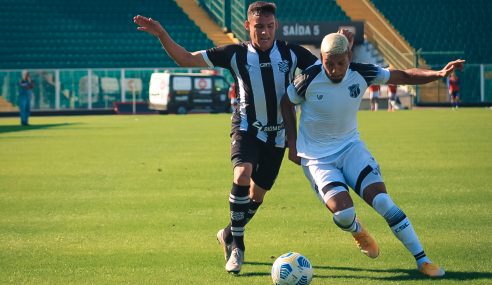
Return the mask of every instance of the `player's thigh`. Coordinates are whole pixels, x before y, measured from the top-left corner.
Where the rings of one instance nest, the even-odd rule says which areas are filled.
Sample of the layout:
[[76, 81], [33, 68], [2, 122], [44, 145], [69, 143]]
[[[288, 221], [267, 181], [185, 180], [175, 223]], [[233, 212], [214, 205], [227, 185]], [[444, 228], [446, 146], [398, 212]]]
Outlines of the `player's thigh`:
[[352, 145], [346, 152], [343, 158], [342, 167], [343, 165], [343, 174], [349, 186], [362, 198], [364, 190], [369, 185], [383, 181], [380, 170], [380, 166], [365, 145], [365, 142], [358, 140], [352, 144]]
[[302, 166], [304, 173], [306, 177], [309, 181], [312, 189], [322, 203], [326, 206], [330, 199], [334, 197], [338, 194], [342, 192], [348, 192], [348, 188], [341, 170], [336, 168], [334, 164], [320, 164], [318, 165]]
[[285, 151], [285, 148], [280, 148], [266, 145], [266, 143], [260, 142], [259, 147], [260, 150], [258, 160], [256, 167], [253, 167], [252, 179], [256, 185], [267, 191], [271, 189], [277, 178], [283, 159]]
[[[234, 132], [232, 138], [230, 152], [231, 161], [233, 165], [235, 180], [239, 179], [244, 182], [241, 184], [248, 184], [251, 177], [252, 173], [256, 167], [259, 155], [260, 150], [255, 138], [248, 134], [244, 132]], [[248, 164], [252, 166], [244, 169]]]

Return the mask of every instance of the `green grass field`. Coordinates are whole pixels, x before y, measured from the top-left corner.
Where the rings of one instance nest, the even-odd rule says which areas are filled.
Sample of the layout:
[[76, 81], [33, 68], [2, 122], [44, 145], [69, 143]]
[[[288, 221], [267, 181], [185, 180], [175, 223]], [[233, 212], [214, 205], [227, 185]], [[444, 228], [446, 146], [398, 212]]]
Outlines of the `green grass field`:
[[411, 220], [429, 258], [447, 272], [441, 279], [429, 279], [418, 272], [413, 258], [393, 235], [384, 220], [352, 192], [357, 214], [380, 247], [380, 256], [373, 260], [360, 253], [350, 235], [342, 231], [333, 223], [331, 214], [313, 194], [301, 169], [285, 159], [277, 182], [253, 220], [246, 226], [246, 261], [239, 276], [226, 274], [222, 249], [215, 238], [216, 232], [230, 221], [228, 197], [232, 183], [232, 169], [229, 157], [230, 114], [173, 116], [98, 116], [31, 118], [32, 127], [20, 127], [18, 118], [0, 119], [0, 284], [272, 284], [270, 270], [275, 258], [289, 251], [301, 252], [314, 266], [314, 284], [492, 284], [492, 110], [463, 108], [455, 112], [449, 109], [403, 111], [394, 113], [361, 111], [358, 116], [362, 138], [378, 161], [390, 195]]

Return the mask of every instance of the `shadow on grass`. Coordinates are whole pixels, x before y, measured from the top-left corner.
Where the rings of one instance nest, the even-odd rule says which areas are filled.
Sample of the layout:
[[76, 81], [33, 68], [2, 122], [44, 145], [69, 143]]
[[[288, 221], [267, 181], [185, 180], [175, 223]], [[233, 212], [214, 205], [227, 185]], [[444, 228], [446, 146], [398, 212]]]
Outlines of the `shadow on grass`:
[[[375, 272], [395, 274], [399, 274], [398, 276], [380, 277], [358, 276], [348, 275], [320, 275], [314, 274], [314, 278], [322, 278], [343, 279], [347, 278], [356, 279], [366, 279], [390, 281], [400, 281], [423, 280], [427, 280], [431, 278], [420, 273], [417, 269], [413, 270], [403, 269], [390, 269], [384, 270], [342, 267], [320, 266], [313, 266], [314, 269], [343, 270], [357, 272]], [[438, 280], [456, 280], [461, 281], [483, 279], [492, 279], [492, 273], [488, 272], [460, 272], [446, 271], [443, 277], [432, 278]], [[246, 273], [237, 275], [238, 277], [243, 276], [247, 277], [250, 276], [269, 276], [270, 272], [266, 273], [258, 272], [253, 273]], [[247, 262], [243, 264], [250, 265], [272, 266], [273, 263]]]
[[34, 125], [24, 126], [18, 125], [14, 125], [0, 126], [0, 134], [4, 133], [15, 132], [25, 131], [42, 129], [58, 127], [64, 126], [65, 127], [77, 125], [81, 124], [82, 123], [74, 123], [70, 124], [54, 124]]

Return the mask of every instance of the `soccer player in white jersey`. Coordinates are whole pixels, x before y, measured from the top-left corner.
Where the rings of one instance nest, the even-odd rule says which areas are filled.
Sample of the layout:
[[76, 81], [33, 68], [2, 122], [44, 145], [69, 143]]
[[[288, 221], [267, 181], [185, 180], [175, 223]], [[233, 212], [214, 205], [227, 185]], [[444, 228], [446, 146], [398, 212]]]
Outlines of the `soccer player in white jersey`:
[[[333, 214], [334, 223], [343, 230], [351, 233], [362, 252], [374, 259], [379, 255], [379, 248], [356, 217], [353, 202], [348, 192], [348, 187], [352, 188], [359, 196], [386, 220], [393, 233], [414, 256], [419, 270], [424, 274], [431, 276], [442, 276], [445, 272], [427, 258], [411, 223], [402, 210], [395, 204], [387, 193], [380, 172], [379, 165], [361, 140], [358, 131], [356, 115], [365, 90], [371, 85], [390, 84], [402, 84], [415, 85], [428, 83], [448, 76], [457, 68], [464, 69], [464, 60], [458, 60], [448, 63], [442, 71], [414, 69], [404, 70], [383, 69], [375, 65], [351, 62], [352, 55], [346, 38], [339, 34], [329, 34], [324, 39], [321, 46], [322, 65], [314, 65], [295, 78], [294, 82], [289, 86], [281, 101], [281, 106], [285, 125], [290, 160], [302, 166], [305, 174], [319, 198]], [[301, 105], [299, 136], [297, 137], [294, 108], [297, 104]]]

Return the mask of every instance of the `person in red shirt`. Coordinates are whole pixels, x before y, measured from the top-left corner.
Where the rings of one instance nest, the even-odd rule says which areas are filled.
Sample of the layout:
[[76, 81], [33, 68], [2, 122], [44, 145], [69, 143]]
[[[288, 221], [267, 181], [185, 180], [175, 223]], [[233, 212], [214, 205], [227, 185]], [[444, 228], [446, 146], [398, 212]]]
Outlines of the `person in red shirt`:
[[378, 111], [378, 102], [380, 90], [380, 86], [378, 85], [372, 85], [369, 87], [370, 91], [371, 111]]
[[455, 73], [454, 72], [450, 78], [448, 78], [448, 83], [449, 93], [451, 97], [452, 110], [453, 109], [455, 108], [458, 109], [459, 93], [459, 80]]
[[232, 113], [236, 113], [235, 112], [238, 106], [238, 103], [236, 95], [235, 87], [235, 83], [233, 83], [230, 88], [229, 91], [229, 98], [231, 103], [231, 107]]
[[388, 111], [395, 111], [396, 97], [397, 89], [397, 85], [389, 84], [388, 87]]

